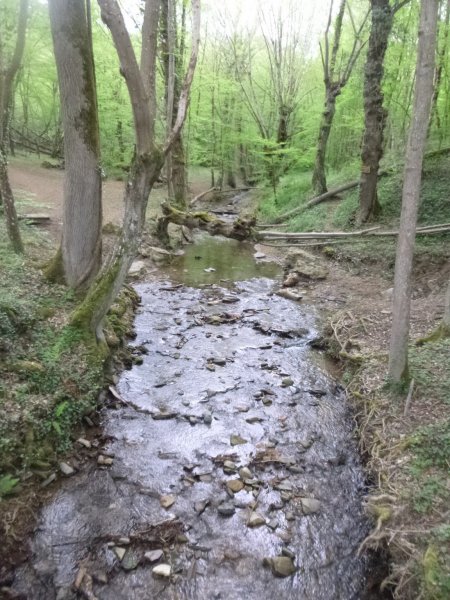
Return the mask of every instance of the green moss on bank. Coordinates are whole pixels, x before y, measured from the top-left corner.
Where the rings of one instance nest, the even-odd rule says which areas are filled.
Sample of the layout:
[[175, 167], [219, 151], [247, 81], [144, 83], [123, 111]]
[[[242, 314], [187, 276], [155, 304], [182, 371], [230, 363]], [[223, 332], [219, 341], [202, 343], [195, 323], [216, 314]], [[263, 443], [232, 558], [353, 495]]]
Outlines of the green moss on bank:
[[[15, 256], [4, 242], [0, 242], [0, 405], [0, 479], [15, 477], [35, 466], [50, 464], [71, 447], [74, 428], [96, 408], [99, 393], [105, 382], [105, 353], [96, 351], [95, 344], [69, 323], [69, 317], [77, 304], [73, 294], [61, 285], [47, 283], [39, 267], [43, 258], [51, 256], [54, 251], [47, 240], [31, 229], [24, 230], [27, 253], [25, 258]], [[114, 314], [107, 324], [107, 335], [119, 345], [119, 339], [130, 327], [129, 321], [124, 326], [124, 319], [135, 299], [128, 293], [114, 308]], [[4, 226], [0, 223], [0, 239], [5, 241]]]

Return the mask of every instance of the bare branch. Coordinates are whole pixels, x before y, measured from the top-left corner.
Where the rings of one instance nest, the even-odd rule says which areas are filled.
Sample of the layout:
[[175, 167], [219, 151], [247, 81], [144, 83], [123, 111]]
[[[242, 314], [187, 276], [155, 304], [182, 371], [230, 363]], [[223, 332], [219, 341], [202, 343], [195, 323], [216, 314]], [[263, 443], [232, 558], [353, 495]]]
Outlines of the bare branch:
[[402, 0], [404, 1], [400, 1], [396, 2], [392, 8], [392, 13], [394, 14], [406, 5], [409, 4], [411, 0]]
[[156, 61], [159, 18], [160, 14], [161, 0], [147, 0], [145, 6], [144, 17], [142, 29], [142, 42], [140, 68], [141, 75], [147, 96], [150, 115], [151, 134], [153, 137], [155, 124], [157, 107], [156, 98]]
[[121, 72], [125, 80], [131, 101], [135, 129], [137, 152], [145, 154], [150, 153], [154, 148], [154, 141], [151, 135], [151, 125], [150, 114], [146, 92], [130, 37], [125, 25], [124, 19], [117, 0], [97, 0], [101, 10], [101, 18], [110, 30], [119, 59]]

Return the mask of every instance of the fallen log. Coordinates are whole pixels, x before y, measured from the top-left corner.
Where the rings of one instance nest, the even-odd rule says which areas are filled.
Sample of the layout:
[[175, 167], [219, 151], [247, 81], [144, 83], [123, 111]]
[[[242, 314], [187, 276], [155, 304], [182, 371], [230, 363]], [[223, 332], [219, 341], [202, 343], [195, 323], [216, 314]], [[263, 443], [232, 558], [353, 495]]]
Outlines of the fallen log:
[[[274, 241], [284, 241], [321, 240], [322, 243], [325, 240], [342, 239], [343, 241], [352, 238], [357, 237], [361, 238], [371, 236], [393, 237], [398, 235], [398, 230], [380, 231], [380, 226], [363, 230], [344, 232], [308, 232], [290, 233], [279, 231], [262, 231], [258, 232], [258, 236], [263, 240]], [[419, 227], [415, 230], [417, 235], [429, 235], [450, 232], [450, 223]]]
[[[328, 191], [318, 196], [311, 199], [304, 204], [281, 215], [272, 221], [273, 224], [278, 224], [291, 217], [300, 214], [304, 211], [328, 199], [331, 199], [341, 193], [357, 187], [360, 183], [360, 179], [344, 184], [341, 186]], [[378, 177], [385, 176], [392, 171], [387, 170], [379, 171]]]
[[211, 236], [220, 235], [241, 241], [255, 238], [254, 228], [256, 223], [256, 217], [244, 218], [238, 218], [232, 221], [225, 221], [205, 211], [191, 212], [187, 212], [181, 211], [173, 207], [168, 202], [163, 202], [161, 205], [163, 216], [157, 220], [157, 228], [156, 235], [163, 245], [167, 246], [171, 245], [168, 233], [168, 225], [171, 223], [193, 229], [199, 229], [208, 232]]

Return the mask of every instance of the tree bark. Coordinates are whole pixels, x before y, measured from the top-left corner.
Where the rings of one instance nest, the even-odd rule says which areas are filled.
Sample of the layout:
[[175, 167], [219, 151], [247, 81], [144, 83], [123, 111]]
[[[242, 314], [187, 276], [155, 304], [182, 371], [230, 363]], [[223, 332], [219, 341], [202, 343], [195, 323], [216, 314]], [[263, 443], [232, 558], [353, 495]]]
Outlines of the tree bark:
[[319, 195], [326, 193], [328, 189], [325, 170], [327, 147], [332, 125], [336, 110], [336, 97], [340, 94], [340, 90], [335, 90], [327, 89], [326, 96], [325, 105], [320, 126], [315, 163], [312, 182], [313, 190]]
[[408, 378], [408, 350], [412, 273], [413, 258], [418, 208], [419, 207], [422, 166], [432, 102], [434, 73], [438, 9], [439, 0], [422, 0], [419, 30], [419, 39], [416, 69], [414, 105], [406, 155], [400, 224], [400, 230], [397, 248], [394, 283], [392, 323], [389, 358], [389, 378], [397, 383]]
[[364, 97], [365, 129], [363, 139], [361, 157], [362, 164], [360, 181], [359, 198], [360, 213], [359, 220], [363, 223], [368, 221], [378, 213], [380, 209], [377, 193], [378, 171], [383, 152], [383, 134], [388, 113], [383, 104], [382, 82], [384, 74], [384, 60], [393, 23], [394, 12], [389, 0], [371, 0], [372, 23], [369, 40], [369, 45], [364, 74]]
[[63, 231], [60, 250], [47, 271], [48, 278], [55, 280], [61, 279], [73, 289], [79, 289], [88, 285], [96, 275], [101, 265], [101, 237], [102, 217], [99, 131], [94, 66], [89, 23], [85, 0], [74, 0], [62, 3], [57, 0], [49, 0], [50, 20], [59, 81], [64, 139], [65, 172], [64, 185]]
[[22, 61], [25, 44], [26, 28], [28, 17], [28, 0], [21, 0], [19, 11], [15, 49], [9, 65], [4, 64], [3, 41], [0, 34], [0, 205], [4, 203], [4, 211], [8, 236], [15, 252], [22, 253], [24, 249], [19, 228], [13, 193], [10, 185], [7, 164], [7, 147], [9, 134], [8, 130], [9, 124], [9, 113], [14, 81]]
[[[166, 156], [180, 132], [186, 116], [190, 90], [197, 60], [200, 34], [200, 0], [192, 0], [193, 20], [192, 43], [191, 56], [183, 87], [181, 91], [175, 123], [166, 140], [162, 149], [156, 147], [152, 125], [150, 109], [154, 100], [148, 96], [127, 29], [117, 0], [98, 0], [103, 20], [111, 32], [128, 90], [132, 108], [136, 141], [136, 151], [125, 192], [125, 213], [121, 236], [111, 257], [90, 287], [86, 296], [72, 316], [71, 324], [86, 332], [94, 333], [100, 343], [104, 340], [103, 321], [113, 301], [122, 287], [138, 247], [144, 226], [146, 209], [149, 195], [153, 185], [159, 176]], [[148, 64], [148, 68], [152, 70], [156, 68], [156, 55]], [[150, 2], [146, 2], [146, 11], [151, 9]]]

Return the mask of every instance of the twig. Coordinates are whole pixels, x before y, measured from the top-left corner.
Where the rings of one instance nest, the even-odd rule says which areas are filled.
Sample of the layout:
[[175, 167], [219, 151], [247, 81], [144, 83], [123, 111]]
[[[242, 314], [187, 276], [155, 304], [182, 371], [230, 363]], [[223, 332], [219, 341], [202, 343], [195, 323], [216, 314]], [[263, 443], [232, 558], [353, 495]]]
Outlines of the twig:
[[405, 404], [403, 416], [405, 417], [407, 416], [409, 411], [413, 393], [415, 381], [413, 377], [410, 383], [409, 389]]

